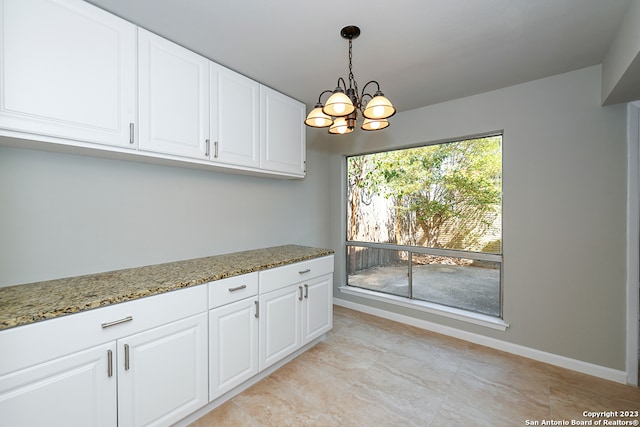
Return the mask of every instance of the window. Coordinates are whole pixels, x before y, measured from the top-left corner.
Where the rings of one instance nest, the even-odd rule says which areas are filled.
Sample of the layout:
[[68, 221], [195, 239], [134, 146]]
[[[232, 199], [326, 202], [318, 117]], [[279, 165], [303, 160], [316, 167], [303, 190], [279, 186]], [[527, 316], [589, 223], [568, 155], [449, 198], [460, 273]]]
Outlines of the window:
[[502, 245], [502, 135], [494, 135], [481, 138], [347, 157], [347, 207], [346, 211], [347, 285], [398, 297], [438, 304], [498, 318], [502, 317], [501, 295]]

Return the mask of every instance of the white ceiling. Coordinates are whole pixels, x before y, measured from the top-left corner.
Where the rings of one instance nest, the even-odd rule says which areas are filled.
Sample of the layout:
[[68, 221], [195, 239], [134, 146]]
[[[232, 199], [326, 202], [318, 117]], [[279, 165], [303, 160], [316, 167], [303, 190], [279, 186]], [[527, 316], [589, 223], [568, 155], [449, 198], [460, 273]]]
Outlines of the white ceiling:
[[369, 80], [375, 79], [397, 108], [402, 111], [475, 94], [601, 63], [631, 0], [326, 0], [319, 2], [296, 0], [90, 0], [88, 1], [273, 88], [313, 106], [322, 90], [334, 88], [338, 77], [348, 75], [348, 42], [340, 37], [340, 29], [347, 25], [358, 25], [362, 31], [361, 36], [353, 41], [353, 71], [360, 88]]

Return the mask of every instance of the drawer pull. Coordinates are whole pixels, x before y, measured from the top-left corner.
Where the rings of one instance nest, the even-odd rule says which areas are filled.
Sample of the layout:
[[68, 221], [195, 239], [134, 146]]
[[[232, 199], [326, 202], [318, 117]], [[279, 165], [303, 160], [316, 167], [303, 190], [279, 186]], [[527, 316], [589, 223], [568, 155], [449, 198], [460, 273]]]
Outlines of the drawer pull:
[[108, 372], [108, 377], [112, 377], [113, 373], [113, 359], [112, 350], [108, 350], [107, 355], [108, 356], [107, 359], [108, 366], [107, 367]]
[[126, 344], [124, 346], [124, 352], [125, 356], [124, 365], [125, 370], [129, 370], [130, 369], [129, 350], [129, 346], [130, 345]]
[[304, 284], [305, 293], [304, 294], [304, 298], [308, 299], [308, 296], [309, 288], [308, 284]]
[[240, 290], [245, 289], [248, 287], [245, 285], [241, 285], [236, 287], [230, 288], [228, 288], [229, 293], [230, 292], [234, 292]]
[[255, 313], [255, 318], [259, 318], [259, 301], [255, 301], [254, 303], [255, 303], [256, 312]]
[[134, 123], [130, 123], [129, 126], [129, 142], [130, 144], [134, 144]]
[[312, 270], [310, 269], [304, 269], [306, 270], [298, 271], [299, 274], [303, 274], [308, 273]]
[[125, 318], [110, 322], [102, 323], [101, 326], [102, 328], [106, 328], [117, 325], [119, 324], [128, 322], [133, 320], [132, 316], [127, 316]]
[[299, 298], [298, 298], [301, 302], [303, 299], [303, 287], [301, 286], [299, 286]]

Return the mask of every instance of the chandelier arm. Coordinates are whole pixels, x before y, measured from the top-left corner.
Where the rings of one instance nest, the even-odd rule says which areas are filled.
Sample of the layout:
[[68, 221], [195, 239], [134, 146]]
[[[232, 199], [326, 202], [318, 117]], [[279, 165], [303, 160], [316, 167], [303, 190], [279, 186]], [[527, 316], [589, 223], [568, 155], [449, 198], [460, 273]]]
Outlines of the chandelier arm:
[[365, 92], [366, 89], [369, 84], [375, 83], [377, 87], [377, 90], [375, 91], [380, 91], [380, 86], [378, 82], [374, 80], [371, 80], [364, 85], [361, 96], [361, 100], [365, 95], [370, 96], [368, 97], [372, 98], [374, 97], [370, 94]]
[[369, 94], [363, 92], [359, 100], [360, 101], [360, 105], [358, 109], [362, 112], [363, 112], [363, 109], [367, 104], [373, 97]]
[[319, 104], [323, 103], [321, 102], [321, 98], [324, 94], [329, 93], [333, 93], [333, 91], [331, 90], [325, 90], [322, 92], [321, 93], [318, 98], [318, 104]]
[[[337, 83], [337, 87], [341, 87], [346, 93], [347, 87], [345, 80], [341, 77], [339, 77]], [[342, 82], [342, 87], [340, 84], [341, 80]]]

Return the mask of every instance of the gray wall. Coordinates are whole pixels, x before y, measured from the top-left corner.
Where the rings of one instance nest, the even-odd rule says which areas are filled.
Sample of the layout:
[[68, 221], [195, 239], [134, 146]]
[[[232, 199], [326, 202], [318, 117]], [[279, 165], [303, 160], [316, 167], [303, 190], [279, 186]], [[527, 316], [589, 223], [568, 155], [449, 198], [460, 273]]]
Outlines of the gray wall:
[[308, 130], [308, 174], [305, 180], [286, 181], [20, 149], [0, 147], [0, 285], [8, 285], [288, 243], [328, 247], [336, 249], [336, 287], [344, 284], [342, 167], [344, 155], [442, 140], [504, 129], [504, 314], [510, 326], [506, 333], [346, 295], [336, 289], [335, 296], [511, 342], [536, 349], [621, 370], [625, 369], [625, 202], [626, 147], [624, 106], [600, 107], [600, 67], [593, 67], [488, 93], [397, 114], [388, 130], [380, 133], [355, 132], [344, 137], [330, 137], [322, 130]]
[[[624, 105], [600, 107], [600, 67], [596, 66], [483, 94], [397, 114], [388, 130], [375, 134], [358, 131], [345, 137], [326, 138], [325, 148], [330, 154], [332, 247], [336, 250], [336, 297], [481, 334], [528, 347], [620, 370], [625, 370], [625, 289], [626, 111]], [[344, 284], [342, 185], [341, 170], [345, 155], [460, 137], [504, 129], [503, 167], [504, 318], [511, 328], [503, 332], [343, 294], [337, 288]]]
[[307, 156], [308, 176], [303, 180], [284, 180], [244, 176], [223, 173], [6, 147], [0, 147], [0, 286], [44, 280], [291, 243], [322, 247], [328, 247], [328, 176], [321, 164], [327, 164], [326, 156], [309, 145]]

